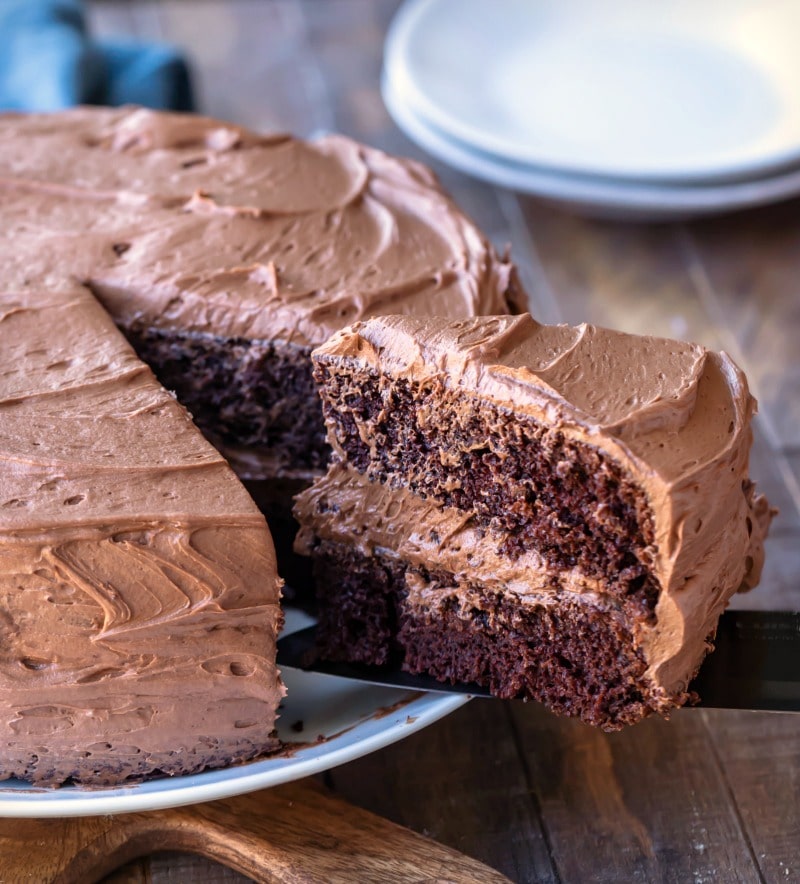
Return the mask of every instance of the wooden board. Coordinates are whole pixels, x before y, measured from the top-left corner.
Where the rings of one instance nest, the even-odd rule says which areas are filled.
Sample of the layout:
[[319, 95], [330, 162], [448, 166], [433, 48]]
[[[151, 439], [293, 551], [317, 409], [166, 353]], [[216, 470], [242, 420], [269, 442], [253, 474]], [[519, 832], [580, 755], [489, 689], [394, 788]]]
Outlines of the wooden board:
[[508, 879], [481, 864], [410, 831], [331, 796], [311, 782], [303, 781], [260, 792], [191, 807], [152, 812], [58, 820], [0, 820], [0, 848], [2, 881], [35, 881], [44, 884], [90, 884], [129, 859], [161, 850], [180, 850], [216, 860], [253, 880], [274, 884], [374, 882], [400, 884], [409, 880], [435, 882], [450, 880], [478, 884], [507, 884]]

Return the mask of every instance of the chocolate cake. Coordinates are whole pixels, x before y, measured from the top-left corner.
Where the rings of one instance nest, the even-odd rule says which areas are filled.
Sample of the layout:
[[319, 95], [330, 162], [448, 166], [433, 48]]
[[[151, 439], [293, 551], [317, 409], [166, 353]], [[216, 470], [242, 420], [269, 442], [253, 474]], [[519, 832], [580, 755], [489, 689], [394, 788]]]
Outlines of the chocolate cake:
[[388, 316], [353, 324], [312, 354], [334, 457], [327, 474], [297, 499], [296, 514], [302, 526], [296, 549], [313, 558], [321, 609], [321, 651], [330, 658], [373, 663], [400, 660], [408, 671], [429, 673], [444, 681], [479, 682], [501, 697], [526, 697], [610, 730], [685, 703], [689, 683], [712, 643], [717, 621], [733, 593], [758, 581], [771, 510], [747, 478], [754, 404], [743, 375], [728, 357], [692, 344], [628, 335], [589, 326], [544, 326], [524, 315], [459, 320]]
[[481, 233], [445, 195], [428, 169], [334, 135], [308, 142], [285, 135], [264, 136], [209, 118], [136, 109], [84, 109], [49, 115], [0, 115], [0, 217], [13, 238], [33, 238], [38, 244], [32, 273], [67, 275], [85, 284], [100, 300], [144, 360], [190, 411], [199, 427], [244, 478], [304, 483], [323, 470], [329, 454], [308, 355], [335, 331], [369, 315], [391, 312], [459, 318], [527, 309], [509, 263], [497, 256]]
[[0, 779], [15, 776], [40, 784], [117, 784], [149, 776], [183, 774], [251, 759], [278, 748], [274, 727], [277, 705], [284, 692], [275, 663], [276, 635], [281, 619], [274, 550], [265, 521], [225, 461], [201, 436], [182, 407], [156, 381], [88, 290], [70, 282], [58, 263], [57, 251], [39, 256], [53, 263], [51, 279], [27, 280], [25, 237], [18, 239], [18, 254], [4, 242], [4, 286], [0, 300], [0, 649]]

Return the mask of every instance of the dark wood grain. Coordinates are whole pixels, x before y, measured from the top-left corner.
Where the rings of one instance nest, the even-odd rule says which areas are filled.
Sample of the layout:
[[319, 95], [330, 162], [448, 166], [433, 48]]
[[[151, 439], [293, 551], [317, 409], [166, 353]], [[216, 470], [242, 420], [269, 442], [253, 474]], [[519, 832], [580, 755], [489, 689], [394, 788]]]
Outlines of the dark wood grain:
[[781, 713], [766, 715], [749, 712], [704, 710], [698, 712], [705, 724], [709, 742], [718, 758], [732, 796], [765, 880], [772, 881], [800, 881], [800, 806], [797, 801], [800, 790], [800, 739], [797, 715]]
[[557, 881], [541, 819], [525, 779], [525, 771], [510, 735], [504, 704], [491, 700], [476, 700], [444, 721], [386, 750], [363, 758], [330, 772], [328, 781], [336, 793], [398, 823], [409, 826], [490, 865], [515, 880]]
[[729, 800], [727, 784], [706, 745], [709, 735], [696, 711], [678, 711], [670, 722], [652, 719], [618, 734], [607, 734], [578, 722], [556, 718], [533, 706], [513, 705], [511, 712], [530, 771], [531, 784], [539, 798], [553, 853], [563, 880], [604, 882], [641, 881], [687, 882], [694, 881], [758, 882], [759, 874], [752, 847]]

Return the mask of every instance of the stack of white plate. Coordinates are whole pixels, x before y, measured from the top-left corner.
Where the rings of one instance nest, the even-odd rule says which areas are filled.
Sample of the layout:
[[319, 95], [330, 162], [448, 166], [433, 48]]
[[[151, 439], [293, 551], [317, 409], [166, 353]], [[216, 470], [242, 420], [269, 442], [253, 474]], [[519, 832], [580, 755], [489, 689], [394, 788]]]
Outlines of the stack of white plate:
[[428, 152], [463, 171], [502, 186], [545, 197], [592, 214], [664, 219], [727, 211], [771, 202], [800, 193], [800, 4], [794, 0], [619, 0], [607, 4], [590, 0], [407, 0], [392, 23], [385, 46], [383, 96], [396, 123]]

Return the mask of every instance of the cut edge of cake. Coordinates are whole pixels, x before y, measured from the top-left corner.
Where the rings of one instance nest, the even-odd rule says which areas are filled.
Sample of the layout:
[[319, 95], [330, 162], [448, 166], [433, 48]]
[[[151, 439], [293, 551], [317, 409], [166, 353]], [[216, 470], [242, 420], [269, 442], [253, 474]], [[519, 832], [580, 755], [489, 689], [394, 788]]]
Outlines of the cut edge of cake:
[[162, 382], [175, 393], [241, 477], [251, 479], [306, 479], [323, 471], [328, 453], [310, 366], [309, 352], [339, 328], [368, 315], [385, 312], [443, 313], [454, 317], [526, 309], [526, 300], [508, 256], [498, 254], [472, 221], [453, 203], [429, 168], [334, 134], [308, 141], [283, 134], [265, 136], [207, 117], [131, 108], [79, 108], [60, 113], [0, 116], [0, 190], [4, 195], [3, 219], [17, 252], [26, 251], [21, 276], [74, 278], [88, 286]]

